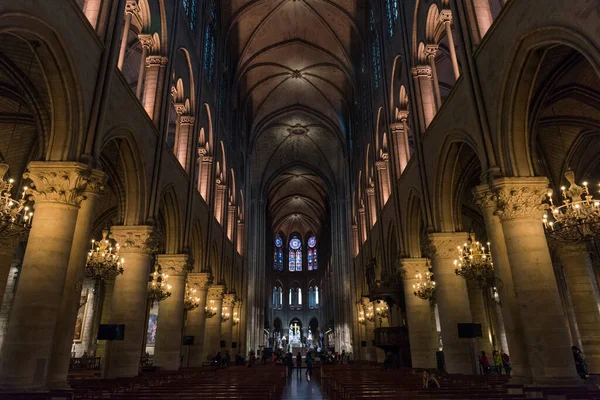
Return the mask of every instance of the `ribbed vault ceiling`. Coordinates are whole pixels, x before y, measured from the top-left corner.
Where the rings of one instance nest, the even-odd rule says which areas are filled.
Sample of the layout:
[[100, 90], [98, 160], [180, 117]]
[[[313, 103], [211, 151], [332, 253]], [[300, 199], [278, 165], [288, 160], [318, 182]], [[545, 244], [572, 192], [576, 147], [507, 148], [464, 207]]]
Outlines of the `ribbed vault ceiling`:
[[365, 0], [229, 0], [222, 2], [229, 13], [227, 42], [232, 59], [237, 60], [236, 87], [250, 133], [249, 141], [252, 182], [268, 194], [269, 211], [274, 231], [281, 230], [286, 234], [296, 231], [302, 234], [319, 229], [327, 214], [330, 190], [342, 184], [346, 162], [346, 136], [354, 85], [355, 67], [360, 61], [362, 24]]

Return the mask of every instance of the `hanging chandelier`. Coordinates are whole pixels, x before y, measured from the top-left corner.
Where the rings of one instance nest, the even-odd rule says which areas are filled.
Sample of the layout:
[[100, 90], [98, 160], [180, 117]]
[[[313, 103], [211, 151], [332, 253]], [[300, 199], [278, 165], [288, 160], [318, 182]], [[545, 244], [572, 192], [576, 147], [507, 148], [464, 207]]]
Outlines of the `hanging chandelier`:
[[223, 322], [223, 323], [229, 320], [231, 316], [232, 315], [228, 312], [224, 312], [223, 314], [222, 312], [221, 318], [221, 322]]
[[200, 298], [196, 296], [196, 289], [191, 289], [186, 282], [186, 286], [185, 293], [186, 293], [184, 303], [184, 309], [188, 311], [195, 310], [198, 306], [199, 308]]
[[387, 319], [388, 317], [388, 311], [389, 309], [387, 303], [383, 301], [377, 301], [377, 305], [375, 308], [375, 312], [378, 318], [381, 319]]
[[463, 246], [457, 246], [458, 254], [458, 258], [453, 262], [456, 267], [455, 273], [465, 279], [475, 282], [477, 286], [483, 289], [497, 284], [494, 274], [494, 271], [489, 241], [487, 244], [487, 248], [473, 238], [474, 234], [469, 234], [467, 241]]
[[206, 318], [210, 318], [214, 317], [217, 313], [218, 308], [217, 307], [214, 300], [209, 300], [209, 306], [208, 304], [205, 308], [205, 316]]
[[424, 276], [420, 273], [415, 275], [417, 282], [416, 284], [413, 284], [414, 293], [413, 294], [417, 297], [424, 300], [428, 300], [431, 304], [435, 304], [436, 300], [436, 283], [433, 279], [433, 275], [431, 272], [427, 271]]
[[573, 171], [569, 170], [564, 175], [570, 185], [568, 189], [564, 186], [561, 187], [563, 201], [562, 205], [556, 206], [553, 202], [551, 190], [548, 194], [548, 200], [549, 204], [548, 213], [543, 216], [543, 222], [545, 230], [547, 236], [563, 242], [580, 243], [594, 239], [600, 239], [600, 200], [593, 198], [588, 186], [588, 182], [583, 182], [583, 187], [575, 184], [575, 175]]
[[102, 230], [102, 239], [98, 241], [92, 239], [91, 244], [91, 248], [88, 253], [85, 271], [85, 278], [92, 278], [107, 281], [111, 281], [124, 272], [123, 265], [125, 260], [119, 257], [119, 250], [120, 248], [118, 243], [113, 244], [113, 240], [109, 236], [109, 230]]
[[171, 296], [170, 290], [172, 286], [168, 284], [168, 275], [160, 272], [160, 266], [157, 264], [155, 264], [155, 269], [151, 276], [151, 280], [149, 284], [148, 297], [152, 305], [156, 302], [160, 302]]
[[12, 191], [14, 184], [14, 179], [5, 180], [5, 175], [9, 168], [8, 163], [0, 162], [0, 239], [6, 240], [15, 239], [26, 235], [30, 228], [33, 214], [32, 210], [28, 205], [28, 200], [26, 194], [28, 188], [24, 187], [20, 199], [16, 199], [12, 197]]
[[365, 313], [365, 319], [369, 321], [370, 322], [374, 322], [375, 318], [375, 316], [373, 306], [372, 304], [369, 304], [369, 306], [367, 306]]
[[363, 310], [359, 310], [358, 315], [358, 320], [359, 324], [364, 325], [366, 324], [365, 318], [365, 314]]
[[238, 317], [238, 312], [236, 311], [234, 311], [233, 318], [233, 325], [235, 326], [239, 324], [240, 320], [239, 315]]

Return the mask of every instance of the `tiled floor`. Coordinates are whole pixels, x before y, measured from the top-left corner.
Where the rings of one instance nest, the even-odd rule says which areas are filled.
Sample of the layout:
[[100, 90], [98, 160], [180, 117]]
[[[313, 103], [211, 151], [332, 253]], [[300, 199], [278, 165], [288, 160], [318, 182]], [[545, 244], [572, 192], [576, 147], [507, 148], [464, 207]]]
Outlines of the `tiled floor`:
[[291, 378], [288, 378], [287, 384], [283, 392], [282, 400], [320, 400], [324, 399], [317, 384], [314, 379], [309, 383], [306, 378], [305, 371], [304, 369], [299, 377], [298, 377], [295, 369]]

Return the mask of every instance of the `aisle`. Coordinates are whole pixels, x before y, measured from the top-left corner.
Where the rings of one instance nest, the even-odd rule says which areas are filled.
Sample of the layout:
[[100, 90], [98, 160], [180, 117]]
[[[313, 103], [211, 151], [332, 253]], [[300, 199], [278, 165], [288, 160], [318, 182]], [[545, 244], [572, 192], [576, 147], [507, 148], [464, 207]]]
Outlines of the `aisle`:
[[307, 381], [305, 373], [306, 369], [302, 369], [301, 377], [297, 377], [296, 370], [294, 370], [292, 378], [288, 378], [287, 384], [282, 395], [282, 400], [321, 400], [324, 398], [321, 394], [320, 388], [314, 379], [310, 382]]

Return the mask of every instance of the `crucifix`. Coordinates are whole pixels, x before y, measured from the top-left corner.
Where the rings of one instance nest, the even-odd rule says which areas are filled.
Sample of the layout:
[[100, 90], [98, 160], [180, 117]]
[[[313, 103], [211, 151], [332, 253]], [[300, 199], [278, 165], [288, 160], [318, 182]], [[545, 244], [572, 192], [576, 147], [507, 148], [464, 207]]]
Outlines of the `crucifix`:
[[299, 332], [300, 326], [295, 322], [289, 327], [292, 329], [294, 337], [295, 336], [297, 336]]

